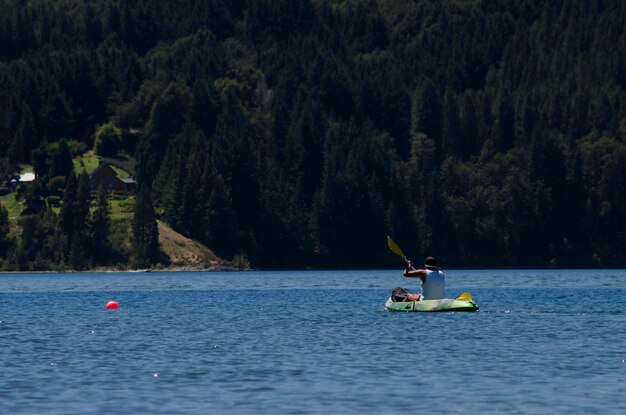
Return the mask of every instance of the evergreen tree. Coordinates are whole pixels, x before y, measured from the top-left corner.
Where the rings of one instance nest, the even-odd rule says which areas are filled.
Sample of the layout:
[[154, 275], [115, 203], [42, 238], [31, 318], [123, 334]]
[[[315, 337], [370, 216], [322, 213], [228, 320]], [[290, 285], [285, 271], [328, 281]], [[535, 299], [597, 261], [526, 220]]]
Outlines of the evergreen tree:
[[84, 241], [80, 233], [75, 233], [72, 238], [70, 246], [69, 257], [69, 264], [73, 270], [81, 270], [85, 268], [87, 263], [85, 256]]
[[463, 148], [463, 142], [465, 138], [461, 134], [460, 127], [459, 112], [457, 103], [457, 99], [452, 90], [447, 89], [445, 93], [442, 108], [442, 139], [445, 153], [456, 157], [460, 158], [464, 155]]
[[31, 111], [27, 106], [23, 106], [21, 119], [16, 132], [9, 151], [12, 160], [16, 162], [24, 162], [29, 160], [30, 153], [33, 147], [33, 143], [36, 142], [36, 134], [33, 117]]
[[50, 170], [47, 177], [66, 176], [70, 175], [73, 170], [73, 166], [72, 157], [66, 140], [63, 139], [59, 141], [57, 148], [52, 150], [52, 154], [50, 166]]
[[83, 269], [87, 264], [90, 259], [90, 253], [92, 249], [89, 236], [91, 235], [89, 216], [91, 201], [91, 192], [89, 186], [89, 176], [83, 171], [78, 177], [78, 181], [75, 198], [71, 203], [73, 206], [73, 220], [72, 233], [67, 235], [70, 242], [69, 261], [71, 266], [75, 269]]
[[[78, 184], [75, 173], [71, 173], [68, 177], [66, 187], [64, 191], [59, 217], [59, 229], [62, 235], [64, 235], [68, 244], [72, 241], [76, 225], [76, 200]], [[70, 245], [66, 245], [66, 253], [69, 246]]]
[[466, 160], [473, 155], [477, 154], [480, 147], [479, 144], [479, 130], [477, 109], [476, 104], [471, 93], [467, 93], [462, 96], [459, 111], [459, 117], [461, 137], [459, 137], [459, 144], [461, 148], [461, 158]]
[[435, 156], [439, 160], [441, 156], [441, 137], [442, 119], [440, 99], [437, 91], [433, 82], [429, 79], [423, 78], [419, 83], [413, 95], [413, 100], [411, 110], [411, 125], [410, 130], [413, 137], [418, 133], [422, 133], [434, 140], [437, 144], [437, 148]]
[[513, 146], [515, 137], [514, 130], [514, 112], [511, 100], [511, 97], [507, 90], [498, 95], [494, 103], [493, 114], [494, 123], [493, 130], [493, 138], [496, 151], [503, 152], [508, 150]]
[[93, 255], [97, 263], [105, 263], [111, 250], [111, 246], [108, 238], [111, 232], [111, 210], [109, 200], [109, 192], [105, 186], [100, 186], [97, 193], [96, 206], [91, 218], [91, 228], [92, 232], [91, 237], [93, 249]]
[[209, 195], [206, 202], [203, 218], [204, 223], [203, 227], [205, 234], [203, 239], [211, 246], [215, 247], [218, 254], [224, 257], [229, 258], [233, 257], [238, 251], [239, 247], [239, 228], [233, 206], [233, 202], [228, 189], [222, 176], [213, 171], [210, 176], [208, 174], [204, 176], [205, 184], [209, 190], [205, 190]]
[[25, 206], [26, 208], [23, 214], [37, 214], [42, 212], [45, 208], [43, 183], [40, 181], [36, 181], [26, 187], [25, 196]]
[[160, 252], [158, 243], [159, 233], [149, 189], [145, 185], [139, 191], [136, 197], [132, 226], [133, 266], [137, 268], [147, 268], [158, 262]]
[[12, 240], [10, 236], [10, 223], [7, 209], [2, 205], [0, 205], [0, 259], [6, 256], [11, 244]]
[[78, 175], [78, 182], [75, 203], [75, 229], [80, 229], [82, 233], [86, 234], [88, 229], [90, 208], [91, 204], [91, 191], [89, 185], [89, 175], [84, 171]]
[[17, 269], [23, 271], [31, 269], [31, 261], [33, 260], [36, 253], [41, 242], [40, 219], [35, 215], [28, 215], [21, 221], [22, 233], [15, 252], [13, 261], [15, 264]]
[[48, 156], [47, 151], [41, 146], [33, 150], [31, 164], [32, 162], [34, 172], [37, 178], [41, 180], [48, 177], [48, 175], [50, 172], [50, 167], [48, 161]]
[[95, 152], [99, 155], [107, 157], [115, 157], [121, 149], [122, 143], [119, 130], [116, 127], [109, 123], [105, 123], [97, 130], [95, 137]]
[[153, 105], [147, 125], [147, 130], [138, 147], [138, 159], [137, 172], [139, 182], [152, 188], [152, 182], [158, 173], [161, 161], [167, 149], [169, 141], [180, 131], [188, 118], [193, 107], [193, 95], [186, 85], [171, 83]]

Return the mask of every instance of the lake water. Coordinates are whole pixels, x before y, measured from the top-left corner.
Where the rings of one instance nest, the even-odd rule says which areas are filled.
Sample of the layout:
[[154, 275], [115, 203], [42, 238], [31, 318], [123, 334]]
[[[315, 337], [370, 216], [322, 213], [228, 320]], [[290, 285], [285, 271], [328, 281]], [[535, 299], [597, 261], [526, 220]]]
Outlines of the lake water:
[[[448, 297], [469, 290], [481, 308], [479, 313], [393, 313], [384, 311], [385, 300], [394, 286], [415, 287], [415, 280], [402, 280], [401, 270], [379, 271], [155, 273], [101, 273], [0, 275], [0, 414], [201, 414], [214, 413], [263, 414], [390, 413], [513, 413], [530, 414], [583, 413], [626, 414], [626, 270], [446, 270]], [[120, 302], [119, 310], [104, 309], [110, 299]]]

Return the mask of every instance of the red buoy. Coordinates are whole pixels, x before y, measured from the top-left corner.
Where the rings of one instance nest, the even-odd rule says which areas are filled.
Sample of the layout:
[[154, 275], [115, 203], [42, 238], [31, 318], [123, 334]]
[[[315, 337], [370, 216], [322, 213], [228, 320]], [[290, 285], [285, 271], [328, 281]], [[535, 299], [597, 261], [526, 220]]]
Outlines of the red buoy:
[[109, 301], [106, 305], [106, 309], [117, 309], [119, 308], [119, 304], [115, 301]]

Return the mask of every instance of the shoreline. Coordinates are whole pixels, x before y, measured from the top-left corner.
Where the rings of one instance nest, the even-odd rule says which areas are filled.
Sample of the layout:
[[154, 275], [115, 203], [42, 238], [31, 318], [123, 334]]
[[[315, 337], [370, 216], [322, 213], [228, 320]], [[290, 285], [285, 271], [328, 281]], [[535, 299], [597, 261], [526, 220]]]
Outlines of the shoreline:
[[[320, 271], [343, 271], [364, 270], [399, 271], [395, 268], [321, 268], [265, 269], [243, 268], [236, 267], [232, 265], [217, 264], [208, 267], [204, 266], [188, 265], [179, 265], [160, 268], [138, 269], [129, 268], [125, 269], [114, 267], [99, 267], [91, 269], [81, 270], [44, 270], [22, 271], [0, 271], [0, 275], [21, 274], [39, 274], [96, 273], [156, 273], [161, 272], [165, 273], [186, 272], [225, 272], [248, 271], [299, 271], [303, 272]], [[508, 267], [458, 267], [460, 268], [451, 267], [443, 270], [446, 271], [462, 271], [485, 270], [493, 271], [500, 270], [504, 271], [517, 270], [533, 271], [531, 270], [545, 271], [591, 270], [589, 269], [604, 270], [622, 270], [626, 269], [625, 267], [564, 267], [560, 268], [548, 267], [520, 267], [516, 268]]]
[[100, 267], [83, 270], [44, 270], [22, 271], [0, 271], [0, 275], [7, 274], [53, 274], [57, 273], [61, 274], [74, 273], [138, 273], [165, 272], [213, 272], [236, 271], [246, 271], [250, 269], [243, 269], [227, 265], [216, 265], [208, 267], [202, 266], [196, 266], [185, 265], [181, 266], [171, 266], [160, 268], [135, 269], [131, 268], [125, 269], [114, 267]]

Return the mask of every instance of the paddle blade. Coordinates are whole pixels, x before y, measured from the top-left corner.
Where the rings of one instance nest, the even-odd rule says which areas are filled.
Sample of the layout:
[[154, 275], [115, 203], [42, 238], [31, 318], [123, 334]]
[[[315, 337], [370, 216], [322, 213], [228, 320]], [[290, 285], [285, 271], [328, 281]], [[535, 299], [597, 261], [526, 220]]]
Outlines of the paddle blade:
[[455, 299], [458, 300], [471, 300], [473, 299], [471, 294], [469, 292], [465, 292], [461, 294]]
[[389, 237], [391, 236], [387, 236], [387, 241], [389, 249], [394, 253], [404, 259], [405, 257], [404, 253], [403, 252], [399, 246]]

